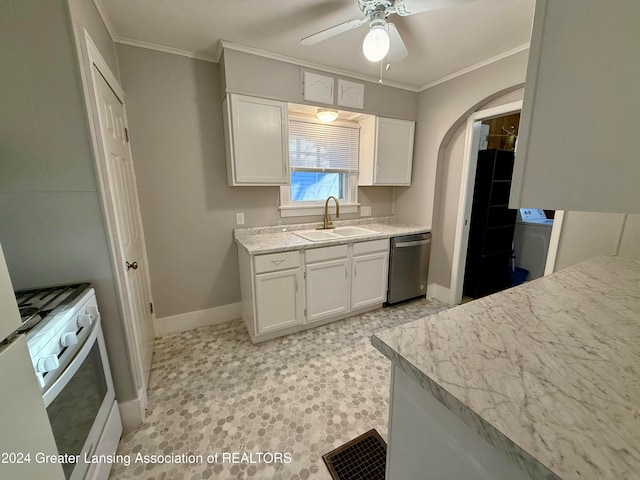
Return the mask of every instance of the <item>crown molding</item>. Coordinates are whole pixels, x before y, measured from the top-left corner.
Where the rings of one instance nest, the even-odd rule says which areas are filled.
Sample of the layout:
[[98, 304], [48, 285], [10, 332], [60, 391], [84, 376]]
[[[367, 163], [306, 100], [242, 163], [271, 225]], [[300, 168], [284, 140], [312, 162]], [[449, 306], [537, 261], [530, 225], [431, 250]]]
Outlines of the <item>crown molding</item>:
[[117, 37], [114, 27], [108, 14], [101, 0], [93, 0], [93, 2], [110, 36], [112, 41], [115, 42]]
[[519, 53], [530, 48], [530, 44], [526, 43], [503, 53], [458, 71], [446, 76], [442, 77], [427, 84], [418, 89], [419, 93], [433, 87], [471, 72]]
[[[378, 83], [380, 78], [359, 74], [352, 72], [294, 58], [239, 44], [223, 40], [219, 40], [222, 48], [241, 52], [263, 57], [300, 66], [306, 68], [318, 70], [328, 73], [361, 80], [373, 83]], [[388, 86], [415, 92], [420, 90], [413, 86], [405, 84], [383, 80], [383, 86]]]
[[[190, 51], [118, 36], [113, 34], [111, 29], [107, 28], [112, 36], [114, 42], [123, 44], [162, 52], [214, 63], [219, 63], [224, 49], [237, 51], [296, 65], [302, 67], [373, 83], [378, 83], [379, 79], [377, 78], [306, 61], [228, 41], [220, 40], [213, 55], [204, 55]], [[530, 44], [526, 43], [510, 50], [435, 80], [419, 88], [409, 85], [396, 82], [383, 81], [383, 85], [418, 93], [494, 63], [529, 49]], [[106, 15], [101, 13], [106, 26], [108, 21]], [[97, 6], [102, 0], [94, 0]]]
[[215, 63], [219, 63], [214, 56], [205, 55], [186, 50], [184, 50], [166, 46], [118, 36], [113, 40], [117, 43], [153, 50], [161, 52], [190, 58]]

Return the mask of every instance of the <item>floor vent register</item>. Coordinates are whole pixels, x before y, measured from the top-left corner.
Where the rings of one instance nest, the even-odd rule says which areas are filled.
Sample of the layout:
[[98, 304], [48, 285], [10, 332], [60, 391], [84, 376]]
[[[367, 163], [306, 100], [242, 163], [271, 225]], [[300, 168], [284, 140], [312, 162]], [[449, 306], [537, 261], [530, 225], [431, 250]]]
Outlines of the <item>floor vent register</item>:
[[384, 480], [386, 461], [386, 444], [377, 431], [372, 429], [328, 453], [322, 457], [331, 475], [334, 480]]

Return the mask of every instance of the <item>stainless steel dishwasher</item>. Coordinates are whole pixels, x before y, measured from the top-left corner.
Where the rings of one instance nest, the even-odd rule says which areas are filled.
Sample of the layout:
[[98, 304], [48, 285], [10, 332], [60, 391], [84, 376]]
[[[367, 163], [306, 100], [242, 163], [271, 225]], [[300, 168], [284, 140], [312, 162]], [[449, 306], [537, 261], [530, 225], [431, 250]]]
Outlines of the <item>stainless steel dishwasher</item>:
[[392, 304], [420, 296], [426, 295], [431, 238], [431, 233], [422, 233], [391, 238], [387, 304]]

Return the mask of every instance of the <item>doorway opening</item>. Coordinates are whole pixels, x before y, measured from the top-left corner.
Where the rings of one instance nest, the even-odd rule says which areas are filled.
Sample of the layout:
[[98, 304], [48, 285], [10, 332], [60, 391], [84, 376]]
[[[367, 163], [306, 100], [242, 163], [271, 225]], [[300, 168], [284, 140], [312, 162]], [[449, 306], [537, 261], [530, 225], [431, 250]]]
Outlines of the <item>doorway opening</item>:
[[509, 209], [509, 199], [522, 102], [520, 101], [477, 112], [468, 119], [460, 198], [460, 205], [454, 252], [451, 290], [454, 303], [461, 303], [497, 292], [544, 275], [555, 261], [554, 239], [559, 238], [559, 222], [555, 222], [556, 212], [533, 209]]

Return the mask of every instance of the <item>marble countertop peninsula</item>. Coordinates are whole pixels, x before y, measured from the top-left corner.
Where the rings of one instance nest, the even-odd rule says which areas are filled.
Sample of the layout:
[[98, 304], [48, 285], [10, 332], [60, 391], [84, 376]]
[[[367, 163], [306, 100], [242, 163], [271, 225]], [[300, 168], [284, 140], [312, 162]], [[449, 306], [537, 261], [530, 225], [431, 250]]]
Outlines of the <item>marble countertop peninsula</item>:
[[351, 220], [334, 220], [333, 225], [337, 227], [354, 225], [374, 231], [371, 235], [316, 241], [309, 241], [291, 232], [297, 231], [312, 230], [321, 225], [322, 222], [237, 229], [234, 230], [234, 238], [237, 244], [241, 246], [251, 255], [313, 248], [394, 237], [394, 236], [430, 232], [427, 227], [395, 222], [394, 217], [374, 217]]
[[640, 262], [611, 257], [597, 257], [588, 261], [525, 284], [375, 335], [371, 340], [373, 345], [493, 446], [504, 452], [537, 480], [638, 480], [640, 472]]

